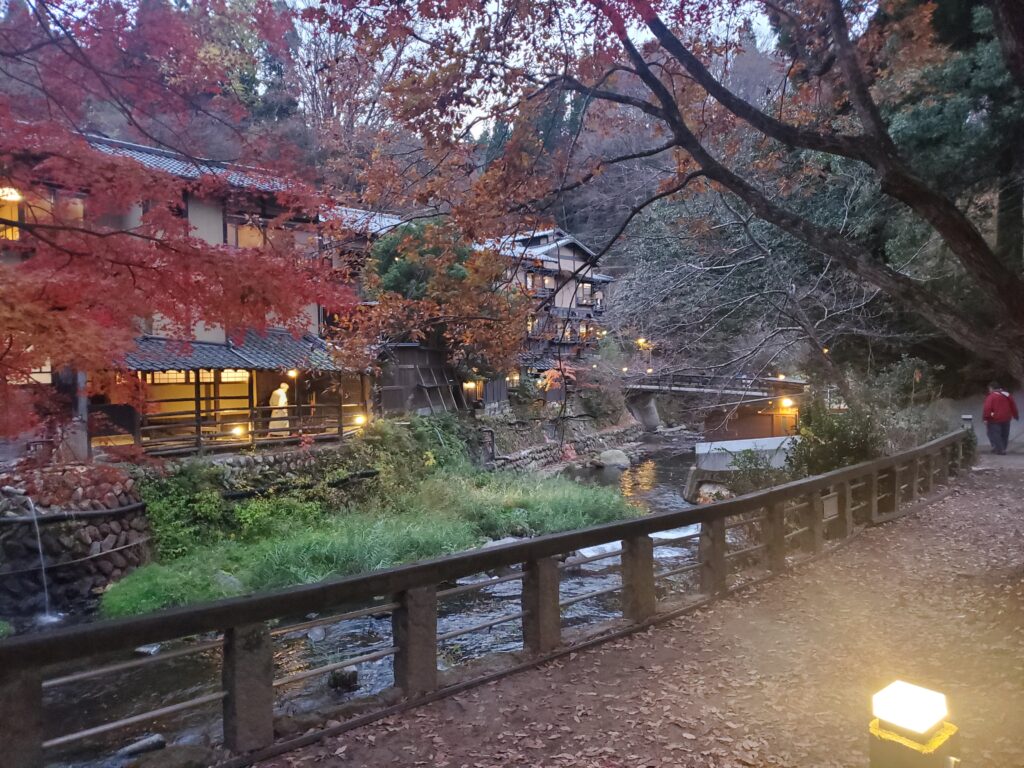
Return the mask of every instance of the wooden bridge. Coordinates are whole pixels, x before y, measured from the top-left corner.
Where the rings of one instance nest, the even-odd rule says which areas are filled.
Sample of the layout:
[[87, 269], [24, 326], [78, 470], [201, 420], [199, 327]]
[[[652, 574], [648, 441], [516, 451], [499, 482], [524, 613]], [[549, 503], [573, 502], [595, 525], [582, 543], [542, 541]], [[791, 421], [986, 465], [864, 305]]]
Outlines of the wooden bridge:
[[[219, 708], [224, 750], [217, 765], [239, 768], [373, 721], [670, 619], [719, 597], [764, 581], [855, 536], [863, 527], [893, 519], [964, 471], [967, 433], [958, 431], [909, 451], [727, 501], [478, 550], [353, 577], [115, 621], [107, 621], [0, 641], [0, 722], [5, 768], [40, 768], [59, 751], [109, 732], [127, 732], [177, 712]], [[161, 707], [67, 732], [52, 732], [43, 694], [73, 683], [134, 674], [142, 667], [193, 654], [219, 655], [220, 680], [214, 691], [195, 695], [172, 690], [155, 692]], [[281, 690], [301, 679], [324, 677], [341, 668], [392, 658], [395, 695], [371, 699], [367, 712], [323, 713], [323, 725], [299, 736], [275, 737], [275, 713], [280, 711]], [[381, 614], [391, 616], [392, 634], [383, 643], [312, 669], [288, 673], [275, 672], [275, 648], [289, 633]], [[521, 628], [523, 650], [500, 668], [466, 665], [439, 676], [439, 648], [453, 639], [508, 623]], [[446, 600], [501, 584], [522, 582], [517, 601], [508, 612], [455, 631], [438, 632], [438, 606]], [[563, 631], [563, 611], [573, 604], [616, 595], [622, 620], [584, 630]], [[562, 596], [562, 576], [584, 565], [617, 559], [620, 563], [613, 583], [573, 597]], [[202, 639], [143, 659], [130, 653], [140, 645], [197, 637]], [[664, 547], [693, 552], [683, 565], [658, 568], [655, 550]], [[589, 556], [578, 555], [579, 550], [605, 544], [605, 551]], [[76, 711], [76, 717], [102, 717], [105, 705], [96, 712]], [[317, 617], [289, 624], [281, 620], [313, 613]]]

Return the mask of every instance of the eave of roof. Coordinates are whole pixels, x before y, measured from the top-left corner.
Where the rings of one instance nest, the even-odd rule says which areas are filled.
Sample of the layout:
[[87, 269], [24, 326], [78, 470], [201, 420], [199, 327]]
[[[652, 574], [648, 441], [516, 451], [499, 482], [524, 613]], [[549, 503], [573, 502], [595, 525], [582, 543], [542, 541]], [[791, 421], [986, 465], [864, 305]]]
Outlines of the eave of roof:
[[131, 370], [142, 371], [194, 370], [205, 369], [287, 370], [292, 368], [336, 372], [346, 370], [335, 362], [327, 345], [322, 339], [307, 333], [297, 338], [286, 331], [273, 329], [263, 333], [248, 330], [241, 344], [167, 339], [162, 337], [146, 336], [137, 339], [137, 349], [125, 357], [126, 366]]
[[84, 138], [96, 149], [112, 156], [130, 159], [150, 169], [167, 173], [183, 179], [197, 179], [205, 175], [212, 175], [220, 178], [233, 187], [248, 189], [269, 193], [276, 193], [288, 189], [286, 183], [257, 168], [186, 156], [172, 151], [99, 136], [86, 134]]

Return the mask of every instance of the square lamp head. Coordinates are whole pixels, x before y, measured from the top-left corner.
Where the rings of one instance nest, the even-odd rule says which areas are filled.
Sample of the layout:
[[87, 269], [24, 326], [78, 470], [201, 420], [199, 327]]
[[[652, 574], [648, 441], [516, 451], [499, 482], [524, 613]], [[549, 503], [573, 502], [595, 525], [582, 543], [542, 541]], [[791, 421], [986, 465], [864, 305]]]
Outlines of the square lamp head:
[[943, 721], [948, 714], [947, 702], [944, 694], [905, 682], [897, 680], [873, 696], [872, 701], [873, 715], [884, 725], [892, 726], [895, 730], [899, 730], [922, 736], [926, 736], [935, 730]]

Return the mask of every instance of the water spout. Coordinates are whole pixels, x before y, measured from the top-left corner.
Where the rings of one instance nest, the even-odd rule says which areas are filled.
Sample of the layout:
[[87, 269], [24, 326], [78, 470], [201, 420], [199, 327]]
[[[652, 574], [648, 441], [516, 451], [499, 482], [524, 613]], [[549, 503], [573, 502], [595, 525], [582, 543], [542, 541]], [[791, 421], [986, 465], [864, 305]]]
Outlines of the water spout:
[[33, 522], [37, 544], [40, 567], [40, 575], [44, 599], [44, 613], [39, 622], [40, 624], [58, 622], [60, 617], [55, 617], [51, 612], [51, 607], [47, 581], [45, 560], [37, 512], [35, 505], [31, 497], [26, 497], [28, 500]]

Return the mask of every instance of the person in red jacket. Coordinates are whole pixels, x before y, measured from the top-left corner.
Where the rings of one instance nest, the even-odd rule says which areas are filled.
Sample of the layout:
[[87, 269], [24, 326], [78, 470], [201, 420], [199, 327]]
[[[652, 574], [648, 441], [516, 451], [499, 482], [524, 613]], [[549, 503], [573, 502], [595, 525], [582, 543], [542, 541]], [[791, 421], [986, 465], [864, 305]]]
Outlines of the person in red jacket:
[[998, 455], [1005, 455], [1007, 451], [1010, 431], [1010, 421], [1019, 419], [1018, 409], [1014, 399], [1010, 393], [1002, 388], [998, 383], [994, 382], [989, 385], [989, 393], [984, 402], [983, 409], [983, 418], [986, 424], [988, 438], [990, 442], [994, 453]]

